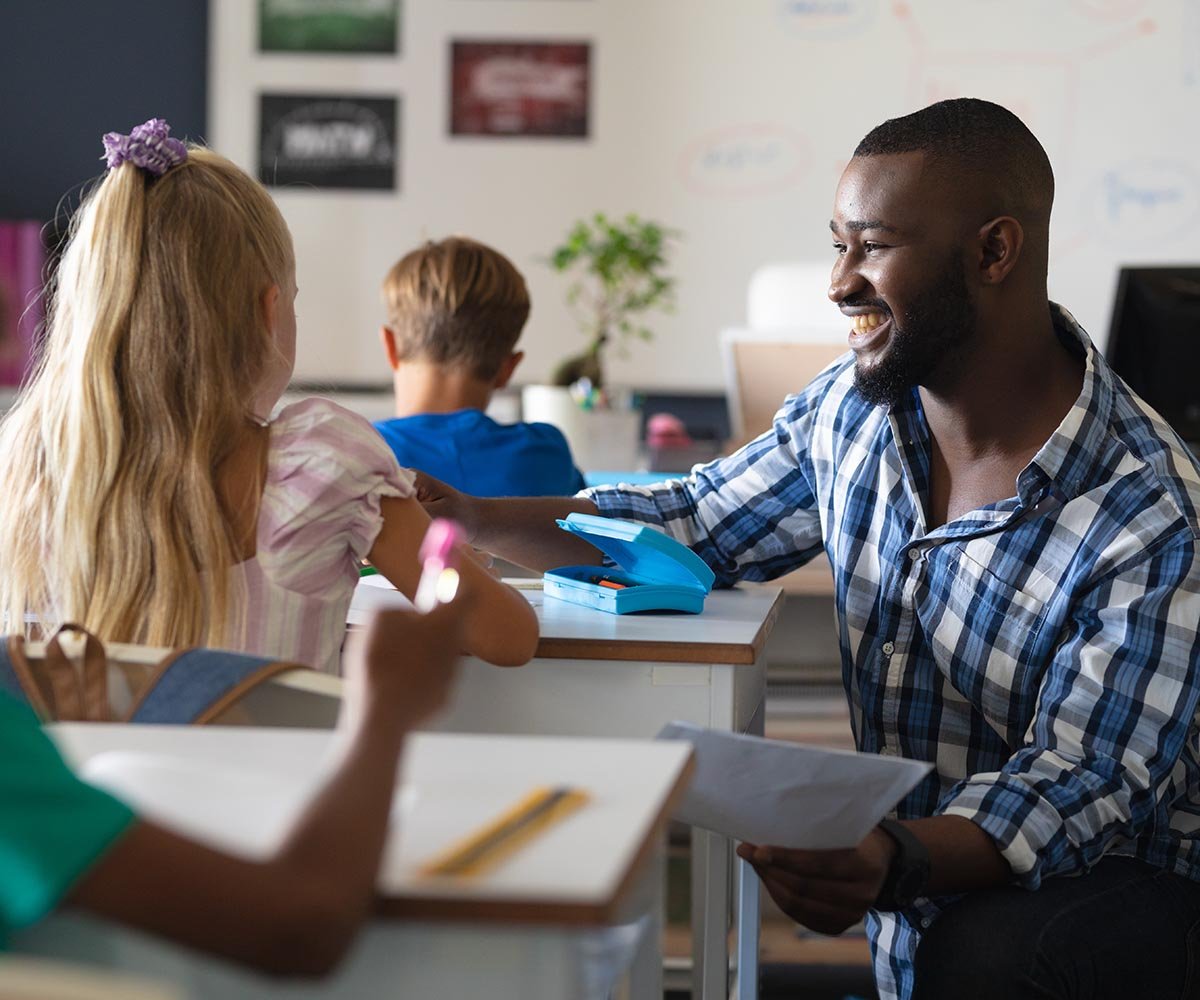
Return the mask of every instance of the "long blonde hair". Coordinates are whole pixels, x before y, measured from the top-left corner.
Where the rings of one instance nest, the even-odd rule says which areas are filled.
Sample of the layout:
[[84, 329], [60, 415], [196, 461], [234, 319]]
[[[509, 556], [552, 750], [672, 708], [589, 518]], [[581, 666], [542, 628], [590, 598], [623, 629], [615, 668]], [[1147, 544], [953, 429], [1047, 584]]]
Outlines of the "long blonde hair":
[[110, 171], [78, 210], [50, 299], [44, 351], [35, 375], [0, 428], [0, 478], [6, 498], [0, 516], [0, 608], [7, 614], [7, 632], [19, 632], [26, 612], [35, 613], [45, 628], [73, 620], [111, 641], [173, 645], [220, 642], [231, 620], [229, 570], [240, 558], [234, 532], [217, 487], [217, 471], [244, 435], [256, 393], [278, 351], [263, 310], [263, 294], [273, 285], [283, 285], [294, 265], [291, 239], [282, 216], [265, 190], [230, 161], [208, 150], [191, 146], [188, 160], [156, 179], [128, 162]]

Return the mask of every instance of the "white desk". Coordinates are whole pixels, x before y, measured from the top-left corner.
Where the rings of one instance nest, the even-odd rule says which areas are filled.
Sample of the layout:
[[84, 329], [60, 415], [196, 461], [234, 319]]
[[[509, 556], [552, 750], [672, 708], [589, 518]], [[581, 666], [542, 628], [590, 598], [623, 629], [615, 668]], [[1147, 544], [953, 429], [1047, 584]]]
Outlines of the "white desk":
[[[606, 997], [619, 970], [628, 969], [632, 996], [661, 999], [660, 925], [665, 821], [690, 772], [691, 752], [687, 746], [630, 742], [425, 735], [415, 736], [406, 755], [398, 818], [379, 879], [379, 913], [333, 978], [310, 985], [270, 980], [88, 917], [63, 914], [13, 938], [12, 950], [130, 968], [183, 983], [193, 996], [229, 998], [351, 998], [402, 997], [585, 998]], [[70, 762], [120, 774], [127, 794], [144, 813], [219, 846], [255, 855], [273, 847], [328, 765], [335, 734], [318, 731], [104, 725], [60, 725], [50, 731]], [[593, 801], [540, 836], [487, 876], [463, 883], [429, 880], [416, 871], [423, 861], [539, 784], [570, 784], [589, 790]], [[253, 790], [240, 777], [253, 770]], [[132, 753], [122, 760], [106, 751]]]
[[[534, 661], [511, 671], [468, 659], [449, 711], [437, 721], [441, 731], [647, 738], [655, 735], [665, 723], [676, 719], [727, 731], [762, 733], [765, 692], [765, 643], [782, 605], [781, 590], [766, 587], [713, 592], [701, 614], [617, 616], [544, 597], [540, 591], [523, 590], [538, 612], [541, 636]], [[733, 855], [729, 839], [695, 830], [692, 855], [693, 995], [711, 1000], [729, 993], [727, 932]], [[758, 880], [748, 865], [738, 860], [738, 994], [750, 999], [757, 996]]]

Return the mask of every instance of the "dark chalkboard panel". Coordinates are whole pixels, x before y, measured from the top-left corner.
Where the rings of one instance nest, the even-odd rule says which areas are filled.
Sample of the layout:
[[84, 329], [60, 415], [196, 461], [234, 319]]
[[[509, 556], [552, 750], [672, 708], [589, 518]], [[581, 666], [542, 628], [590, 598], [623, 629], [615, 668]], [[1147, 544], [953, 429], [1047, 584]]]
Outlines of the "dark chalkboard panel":
[[208, 45], [208, 0], [0, 0], [0, 173], [0, 218], [52, 220], [63, 196], [68, 195], [68, 209], [78, 204], [78, 187], [102, 171], [100, 136], [106, 131], [125, 131], [151, 117], [166, 117], [178, 137], [202, 138], [205, 134]]

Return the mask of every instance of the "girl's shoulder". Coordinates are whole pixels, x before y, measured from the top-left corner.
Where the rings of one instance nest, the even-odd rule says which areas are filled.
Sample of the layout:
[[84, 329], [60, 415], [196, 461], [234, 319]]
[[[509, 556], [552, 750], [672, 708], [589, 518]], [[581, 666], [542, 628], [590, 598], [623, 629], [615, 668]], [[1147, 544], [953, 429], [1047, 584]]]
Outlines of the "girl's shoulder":
[[406, 498], [414, 495], [413, 473], [401, 468], [386, 442], [364, 418], [323, 398], [308, 398], [282, 408], [271, 422], [267, 473], [258, 517], [257, 560], [268, 578], [287, 589], [307, 594], [324, 592], [335, 579], [357, 580], [358, 561], [367, 555], [382, 525], [381, 502], [386, 498]]
[[313, 396], [304, 398], [281, 407], [272, 417], [270, 424], [272, 438], [281, 441], [313, 437], [316, 441], [333, 438], [362, 436], [369, 440], [378, 437], [371, 424], [360, 415], [324, 397]]
[[400, 468], [394, 454], [373, 426], [363, 417], [325, 398], [309, 397], [283, 407], [270, 422], [270, 441], [268, 467], [268, 486], [291, 481], [305, 482], [312, 488], [342, 492], [368, 492], [381, 482], [389, 483], [400, 496], [412, 495], [412, 472]]

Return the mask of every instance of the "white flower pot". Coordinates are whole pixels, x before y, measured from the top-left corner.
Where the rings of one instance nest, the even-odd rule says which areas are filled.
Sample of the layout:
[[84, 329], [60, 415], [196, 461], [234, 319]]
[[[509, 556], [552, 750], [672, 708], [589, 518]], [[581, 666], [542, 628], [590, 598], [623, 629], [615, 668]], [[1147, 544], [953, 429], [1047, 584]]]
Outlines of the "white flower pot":
[[546, 385], [527, 385], [522, 390], [522, 420], [549, 423], [559, 428], [567, 438], [576, 463], [583, 471], [637, 471], [640, 465], [640, 412], [634, 409], [600, 409], [584, 410], [578, 406], [566, 388]]

